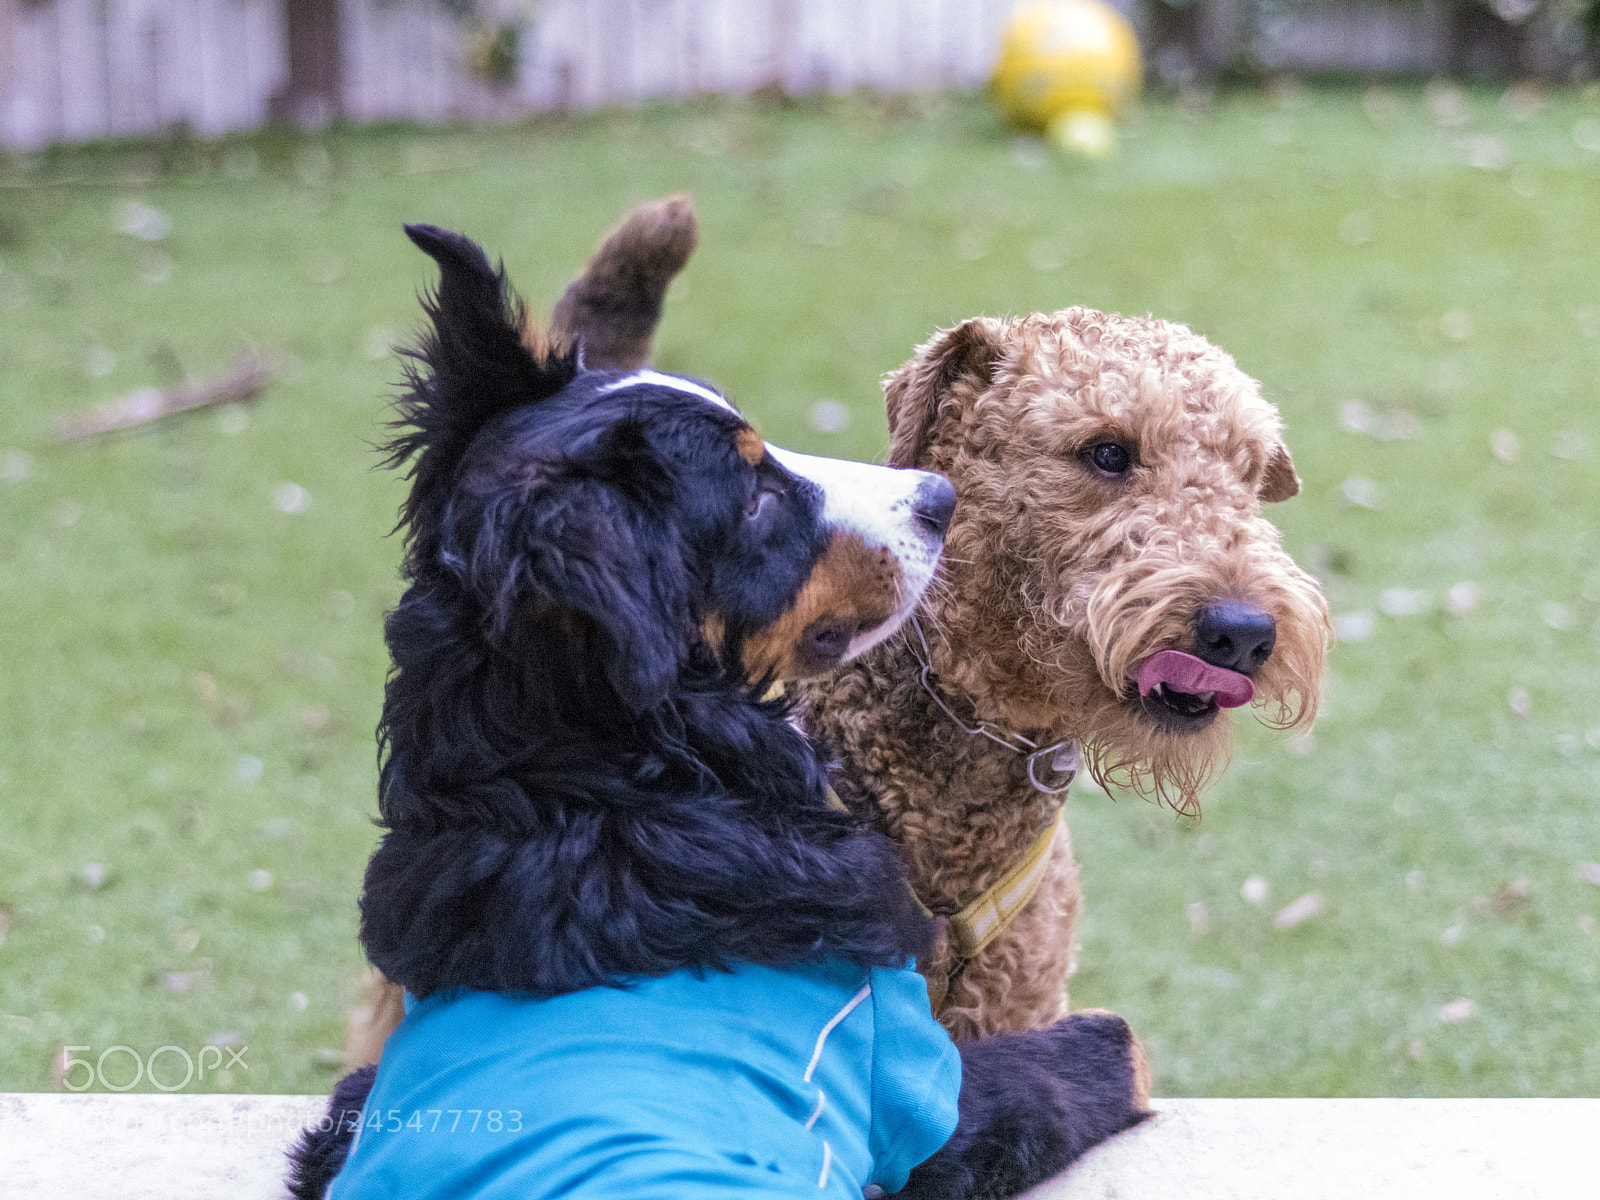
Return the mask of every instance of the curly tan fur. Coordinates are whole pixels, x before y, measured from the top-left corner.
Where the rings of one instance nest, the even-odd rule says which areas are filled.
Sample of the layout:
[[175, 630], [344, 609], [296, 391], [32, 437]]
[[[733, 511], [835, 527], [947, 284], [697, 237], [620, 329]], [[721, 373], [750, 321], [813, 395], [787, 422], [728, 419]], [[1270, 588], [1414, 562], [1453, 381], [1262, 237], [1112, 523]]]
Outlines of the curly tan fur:
[[[1232, 727], [1225, 713], [1197, 731], [1171, 732], [1143, 714], [1130, 675], [1160, 649], [1192, 650], [1198, 611], [1224, 597], [1253, 603], [1277, 620], [1276, 650], [1255, 677], [1258, 715], [1280, 728], [1312, 721], [1329, 632], [1326, 605], [1314, 581], [1290, 560], [1260, 505], [1294, 495], [1299, 486], [1275, 410], [1227, 355], [1181, 325], [1074, 308], [1003, 321], [979, 317], [938, 335], [886, 381], [893, 464], [942, 471], [956, 484], [959, 505], [947, 540], [943, 584], [924, 600], [920, 615], [938, 691], [957, 713], [1046, 743], [1077, 738], [1094, 778], [1164, 800], [1180, 811], [1197, 813], [1202, 789], [1230, 756]], [[1030, 785], [1021, 755], [959, 728], [923, 688], [913, 634], [893, 639], [841, 672], [803, 687], [807, 724], [840, 759], [835, 785], [854, 809], [874, 817], [903, 844], [915, 889], [936, 913], [953, 914], [988, 888], [1055, 817], [1059, 802]], [[963, 966], [936, 954], [929, 972], [955, 971], [939, 1017], [958, 1039], [1039, 1026], [1064, 1013], [1081, 891], [1069, 837], [1058, 837], [1046, 880], [1008, 930]], [[1108, 440], [1130, 449], [1136, 465], [1123, 479], [1095, 470], [1086, 454]]]

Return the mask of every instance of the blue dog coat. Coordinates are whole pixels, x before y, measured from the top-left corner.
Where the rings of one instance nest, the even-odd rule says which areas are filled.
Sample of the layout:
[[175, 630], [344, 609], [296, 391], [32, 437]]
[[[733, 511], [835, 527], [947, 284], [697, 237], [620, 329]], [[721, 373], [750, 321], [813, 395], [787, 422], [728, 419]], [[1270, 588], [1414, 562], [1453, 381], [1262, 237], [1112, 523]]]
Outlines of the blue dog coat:
[[902, 1189], [911, 1169], [944, 1144], [956, 1126], [961, 1063], [951, 1040], [931, 1016], [924, 980], [912, 969], [871, 969], [831, 962], [786, 970], [740, 964], [731, 973], [686, 971], [541, 1000], [461, 990], [409, 1004], [406, 1018], [389, 1038], [347, 1162], [331, 1186], [328, 1200], [494, 1200], [597, 1197], [649, 1200], [754, 1195], [859, 1198]]

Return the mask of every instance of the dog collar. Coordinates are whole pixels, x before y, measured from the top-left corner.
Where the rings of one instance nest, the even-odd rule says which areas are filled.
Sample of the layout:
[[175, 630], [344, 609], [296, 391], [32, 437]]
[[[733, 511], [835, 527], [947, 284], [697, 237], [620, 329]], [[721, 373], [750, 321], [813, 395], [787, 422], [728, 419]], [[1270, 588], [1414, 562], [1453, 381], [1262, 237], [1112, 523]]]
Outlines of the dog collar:
[[[1081, 749], [1074, 739], [1068, 738], [1043, 746], [1023, 735], [1003, 730], [981, 719], [972, 725], [961, 719], [939, 693], [931, 678], [931, 655], [918, 619], [914, 614], [908, 622], [916, 633], [917, 643], [912, 648], [921, 668], [919, 678], [922, 687], [934, 702], [957, 726], [970, 735], [982, 736], [1020, 755], [1025, 755], [1028, 779], [1035, 789], [1046, 795], [1060, 795], [1067, 791], [1081, 767]], [[1047, 760], [1050, 771], [1065, 778], [1058, 786], [1047, 786], [1038, 776], [1039, 764]]]

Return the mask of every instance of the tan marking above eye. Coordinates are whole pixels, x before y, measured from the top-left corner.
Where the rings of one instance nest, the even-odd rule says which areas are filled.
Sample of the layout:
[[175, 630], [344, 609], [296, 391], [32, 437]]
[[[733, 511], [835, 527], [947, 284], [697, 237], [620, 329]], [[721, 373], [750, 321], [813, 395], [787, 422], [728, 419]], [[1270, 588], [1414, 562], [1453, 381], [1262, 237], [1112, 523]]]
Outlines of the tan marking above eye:
[[753, 466], [761, 462], [766, 454], [766, 443], [752, 427], [744, 426], [737, 432], [736, 441], [740, 456]]
[[726, 626], [723, 617], [718, 613], [711, 613], [705, 617], [702, 627], [704, 638], [715, 654], [720, 656], [726, 639]]
[[836, 532], [798, 593], [792, 606], [770, 625], [750, 637], [744, 645], [744, 667], [751, 678], [770, 676], [776, 681], [786, 681], [826, 671], [837, 664], [838, 658], [818, 662], [805, 643], [807, 633], [834, 621], [848, 624], [854, 633], [876, 627], [893, 616], [901, 592], [899, 563], [864, 543], [855, 533]]

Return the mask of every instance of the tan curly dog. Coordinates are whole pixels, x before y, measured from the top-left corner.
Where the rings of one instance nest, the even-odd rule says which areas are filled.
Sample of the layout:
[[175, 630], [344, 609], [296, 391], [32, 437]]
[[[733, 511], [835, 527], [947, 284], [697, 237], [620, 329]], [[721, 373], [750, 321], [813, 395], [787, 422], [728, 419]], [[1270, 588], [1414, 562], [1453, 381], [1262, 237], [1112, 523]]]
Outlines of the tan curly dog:
[[[1223, 707], [1253, 699], [1265, 721], [1286, 728], [1312, 721], [1330, 626], [1316, 581], [1293, 564], [1261, 505], [1295, 496], [1300, 486], [1275, 411], [1231, 357], [1179, 324], [1073, 308], [1007, 320], [978, 317], [937, 335], [886, 381], [892, 464], [943, 471], [955, 485], [959, 502], [947, 541], [944, 585], [923, 601], [919, 627], [804, 690], [806, 723], [837, 755], [836, 788], [852, 808], [880, 821], [903, 844], [917, 894], [937, 913], [954, 913], [994, 883], [1057, 819], [1077, 750], [1093, 777], [1196, 812], [1204, 784], [1229, 758], [1232, 728]], [[953, 946], [927, 968], [949, 982], [938, 1016], [958, 1039], [1045, 1024], [1064, 1012], [1081, 891], [1071, 842], [1063, 827], [1055, 837], [1038, 891], [998, 937], [965, 962]]]

